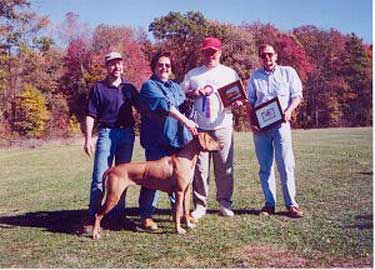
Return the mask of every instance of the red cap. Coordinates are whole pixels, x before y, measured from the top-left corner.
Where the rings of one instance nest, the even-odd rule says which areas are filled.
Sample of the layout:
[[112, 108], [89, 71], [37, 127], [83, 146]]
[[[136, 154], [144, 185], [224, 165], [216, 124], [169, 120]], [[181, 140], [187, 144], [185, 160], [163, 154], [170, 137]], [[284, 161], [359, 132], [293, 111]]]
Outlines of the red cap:
[[200, 50], [212, 49], [216, 50], [220, 50], [222, 45], [220, 40], [214, 37], [208, 37], [203, 40]]

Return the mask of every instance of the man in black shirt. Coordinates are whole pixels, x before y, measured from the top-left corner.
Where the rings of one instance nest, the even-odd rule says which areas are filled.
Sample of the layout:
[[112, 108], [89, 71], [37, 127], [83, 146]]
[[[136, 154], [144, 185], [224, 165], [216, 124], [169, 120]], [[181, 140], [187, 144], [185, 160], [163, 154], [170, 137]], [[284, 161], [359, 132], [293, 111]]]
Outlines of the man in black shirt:
[[[105, 56], [105, 64], [107, 72], [107, 76], [104, 80], [96, 82], [90, 92], [87, 105], [86, 116], [86, 127], [84, 149], [85, 153], [91, 157], [94, 153], [94, 144], [92, 134], [95, 121], [97, 122], [99, 128], [94, 159], [94, 163], [90, 193], [90, 200], [87, 220], [84, 225], [83, 231], [88, 233], [92, 231], [92, 227], [95, 216], [101, 205], [101, 194], [103, 189], [102, 182], [102, 175], [112, 164], [115, 158], [115, 165], [130, 162], [132, 156], [134, 141], [134, 120], [131, 106], [135, 104], [135, 100], [137, 93], [136, 88], [131, 84], [122, 78], [123, 68], [122, 56], [116, 52], [111, 52]], [[120, 218], [124, 216], [125, 204], [125, 198], [122, 198], [116, 207], [111, 211], [115, 216], [121, 222]]]

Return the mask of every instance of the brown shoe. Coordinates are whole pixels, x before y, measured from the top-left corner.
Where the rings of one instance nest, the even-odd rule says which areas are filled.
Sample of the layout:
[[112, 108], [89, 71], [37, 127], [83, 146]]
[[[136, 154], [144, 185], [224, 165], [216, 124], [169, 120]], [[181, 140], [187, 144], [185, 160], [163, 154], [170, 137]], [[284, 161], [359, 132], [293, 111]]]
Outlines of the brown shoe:
[[295, 206], [292, 206], [288, 208], [288, 216], [292, 218], [299, 218], [303, 217], [303, 213], [299, 208]]
[[260, 215], [265, 216], [269, 216], [274, 214], [275, 212], [275, 208], [270, 206], [265, 205], [265, 207], [264, 205], [260, 211]]
[[156, 231], [158, 228], [157, 223], [154, 222], [152, 218], [145, 218], [141, 220], [141, 228], [145, 230], [152, 231]]

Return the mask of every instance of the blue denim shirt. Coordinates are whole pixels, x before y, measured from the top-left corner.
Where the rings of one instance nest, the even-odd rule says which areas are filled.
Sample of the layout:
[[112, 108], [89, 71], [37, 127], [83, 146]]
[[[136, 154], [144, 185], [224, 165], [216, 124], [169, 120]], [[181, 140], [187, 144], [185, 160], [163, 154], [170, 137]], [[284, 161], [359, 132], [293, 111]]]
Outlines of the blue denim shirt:
[[268, 101], [277, 96], [279, 99], [282, 110], [285, 111], [289, 106], [293, 99], [298, 96], [302, 97], [302, 84], [296, 71], [292, 67], [286, 66], [282, 66], [276, 65], [275, 69], [270, 72], [267, 71], [262, 67], [253, 72], [248, 82], [248, 96], [250, 104], [255, 107], [264, 103]]
[[168, 150], [172, 148], [179, 148], [192, 140], [192, 136], [188, 129], [177, 120], [170, 116], [169, 113], [171, 106], [178, 108], [185, 100], [185, 95], [179, 85], [170, 80], [162, 83], [154, 74], [150, 79], [143, 84], [139, 95], [140, 109], [142, 118], [140, 136], [140, 141], [143, 148], [155, 148]]

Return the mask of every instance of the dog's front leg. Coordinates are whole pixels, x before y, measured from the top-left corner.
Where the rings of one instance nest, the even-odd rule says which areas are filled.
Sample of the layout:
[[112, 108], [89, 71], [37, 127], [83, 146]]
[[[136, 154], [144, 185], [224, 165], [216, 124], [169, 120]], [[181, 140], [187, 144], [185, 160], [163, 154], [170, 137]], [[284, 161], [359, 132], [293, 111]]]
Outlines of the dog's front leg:
[[94, 240], [98, 240], [100, 238], [101, 234], [101, 225], [100, 227], [101, 220], [104, 216], [103, 214], [99, 214], [99, 213], [95, 215], [95, 219], [93, 231], [93, 236], [92, 236]]
[[176, 192], [176, 199], [175, 216], [176, 228], [176, 232], [179, 234], [185, 234], [186, 232], [186, 230], [181, 227], [181, 220], [183, 208], [183, 204], [184, 192], [183, 190], [180, 190]]

